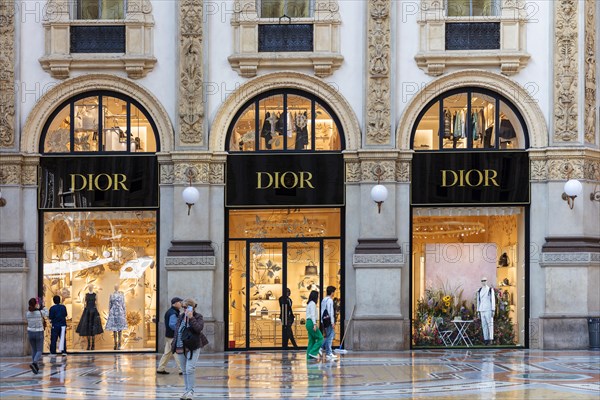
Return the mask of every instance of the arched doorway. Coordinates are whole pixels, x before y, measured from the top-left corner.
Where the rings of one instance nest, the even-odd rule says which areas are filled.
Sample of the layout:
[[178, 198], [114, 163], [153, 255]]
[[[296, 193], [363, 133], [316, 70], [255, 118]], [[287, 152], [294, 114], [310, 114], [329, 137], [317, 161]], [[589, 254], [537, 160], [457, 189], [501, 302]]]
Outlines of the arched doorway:
[[[276, 89], [259, 94], [240, 107], [229, 127], [226, 141], [228, 150], [226, 188], [226, 241], [227, 267], [225, 318], [227, 330], [226, 349], [286, 348], [292, 335], [299, 346], [307, 346], [307, 336], [304, 324], [306, 302], [311, 291], [316, 290], [322, 299], [327, 286], [337, 288], [333, 296], [337, 312], [334, 345], [340, 341], [343, 327], [344, 265], [343, 237], [344, 193], [343, 159], [344, 137], [339, 119], [326, 102], [310, 93], [295, 89]], [[288, 303], [280, 299], [289, 290], [291, 294], [289, 331], [283, 328], [288, 317], [282, 310]]]
[[39, 142], [40, 162], [39, 201], [39, 287], [45, 304], [49, 307], [57, 301], [65, 304], [69, 318], [64, 331], [59, 334], [68, 351], [157, 351], [156, 328], [159, 286], [158, 277], [158, 226], [159, 198], [157, 153], [160, 149], [159, 132], [148, 111], [135, 99], [118, 91], [85, 91], [62, 102], [51, 112], [44, 125]]
[[462, 87], [440, 94], [425, 105], [413, 123], [410, 143], [413, 150], [411, 204], [411, 301], [412, 347], [493, 346], [525, 346], [527, 342], [527, 316], [529, 220], [529, 160], [525, 150], [530, 146], [528, 130], [520, 111], [505, 96], [482, 87]]

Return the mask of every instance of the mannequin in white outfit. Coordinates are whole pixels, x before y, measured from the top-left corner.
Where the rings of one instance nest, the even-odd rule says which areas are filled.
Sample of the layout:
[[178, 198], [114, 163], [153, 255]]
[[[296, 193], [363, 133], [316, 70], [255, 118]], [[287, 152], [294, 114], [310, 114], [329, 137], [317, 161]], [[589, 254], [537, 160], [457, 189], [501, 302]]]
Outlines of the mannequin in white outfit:
[[487, 285], [487, 278], [483, 277], [481, 280], [482, 287], [476, 291], [477, 302], [477, 310], [480, 314], [483, 335], [484, 337], [484, 342], [486, 345], [490, 344], [493, 340], [494, 329], [493, 322], [493, 317], [495, 309], [495, 295], [492, 288]]

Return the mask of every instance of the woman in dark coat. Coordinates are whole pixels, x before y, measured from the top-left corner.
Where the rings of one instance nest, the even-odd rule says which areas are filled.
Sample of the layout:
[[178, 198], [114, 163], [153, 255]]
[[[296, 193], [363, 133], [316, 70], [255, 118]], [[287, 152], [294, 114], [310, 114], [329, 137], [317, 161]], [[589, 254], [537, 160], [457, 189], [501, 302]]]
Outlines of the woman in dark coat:
[[[209, 343], [202, 331], [204, 325], [203, 316], [196, 312], [197, 303], [194, 299], [188, 298], [183, 303], [184, 312], [180, 314], [176, 327], [174, 337], [172, 343], [172, 351], [179, 360], [179, 364], [182, 370], [184, 379], [186, 392], [181, 396], [181, 400], [193, 399], [194, 391], [195, 368], [199, 355], [199, 349]], [[184, 344], [182, 338], [182, 334], [185, 328], [189, 329], [193, 334], [189, 342]]]

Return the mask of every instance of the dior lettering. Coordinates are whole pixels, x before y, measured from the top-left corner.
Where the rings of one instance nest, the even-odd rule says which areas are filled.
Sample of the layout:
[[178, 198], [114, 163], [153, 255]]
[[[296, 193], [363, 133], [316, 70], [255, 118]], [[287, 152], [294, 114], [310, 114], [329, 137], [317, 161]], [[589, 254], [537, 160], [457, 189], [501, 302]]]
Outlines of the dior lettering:
[[313, 179], [312, 173], [306, 171], [294, 172], [290, 171], [280, 172], [279, 171], [273, 172], [262, 172], [256, 172], [257, 180], [256, 189], [266, 189], [270, 188], [279, 189], [279, 188], [288, 189], [296, 188], [305, 189], [309, 188], [316, 189], [311, 182], [312, 177]]
[[462, 169], [460, 170], [441, 170], [442, 178], [442, 187], [451, 187], [456, 186], [463, 187], [467, 186], [472, 187], [476, 187], [480, 186], [487, 187], [492, 186], [501, 187], [496, 180], [498, 174], [496, 170], [490, 169], [479, 170], [475, 169], [466, 170]]
[[121, 190], [129, 191], [125, 183], [126, 183], [127, 178], [125, 174], [110, 174], [103, 173], [99, 174], [69, 174], [71, 183], [70, 187], [70, 191], [74, 192], [83, 190], [92, 191], [96, 190], [103, 191], [107, 191], [112, 190], [116, 191]]

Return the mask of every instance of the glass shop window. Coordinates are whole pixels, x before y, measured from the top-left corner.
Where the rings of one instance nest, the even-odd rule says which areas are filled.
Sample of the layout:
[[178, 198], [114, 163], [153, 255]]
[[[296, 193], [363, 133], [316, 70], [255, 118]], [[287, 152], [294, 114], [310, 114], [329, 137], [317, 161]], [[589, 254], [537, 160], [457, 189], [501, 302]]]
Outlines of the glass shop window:
[[[157, 271], [156, 262], [157, 240], [157, 215], [155, 211], [96, 211], [92, 212], [45, 212], [43, 218], [43, 289], [44, 303], [49, 310], [53, 303], [54, 296], [58, 296], [67, 309], [66, 344], [67, 351], [154, 351], [156, 347], [157, 297]], [[48, 352], [49, 340], [45, 340], [45, 345]]]
[[148, 116], [147, 112], [139, 107], [129, 98], [115, 94], [114, 96], [106, 95], [94, 95], [68, 101], [51, 118], [45, 128], [42, 153], [62, 153], [79, 152], [83, 153], [98, 152], [122, 152], [137, 153], [146, 152], [153, 153], [157, 151], [156, 131], [153, 123]]
[[269, 93], [247, 103], [231, 125], [228, 142], [228, 151], [233, 152], [243, 152], [259, 150], [266, 151], [339, 151], [343, 149], [342, 133], [336, 118], [328, 107], [310, 96], [293, 93], [273, 94]]

